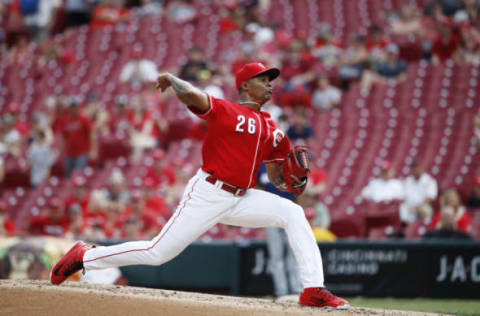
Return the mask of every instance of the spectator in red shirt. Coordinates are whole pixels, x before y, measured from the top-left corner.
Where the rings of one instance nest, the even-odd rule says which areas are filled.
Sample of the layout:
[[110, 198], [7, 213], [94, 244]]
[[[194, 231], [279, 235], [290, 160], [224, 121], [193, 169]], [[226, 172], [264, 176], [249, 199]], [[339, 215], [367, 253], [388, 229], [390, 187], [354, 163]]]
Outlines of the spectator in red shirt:
[[31, 219], [29, 230], [30, 233], [36, 235], [46, 235], [50, 236], [61, 237], [65, 235], [69, 228], [69, 220], [67, 216], [65, 216], [63, 212], [64, 210], [62, 203], [60, 199], [55, 197], [50, 200], [48, 205], [46, 209], [46, 215], [40, 215], [35, 217]]
[[312, 71], [314, 62], [314, 58], [309, 52], [307, 44], [303, 41], [299, 40], [296, 40], [291, 43], [282, 60], [282, 72], [281, 77], [285, 80], [291, 83], [292, 86], [294, 86], [308, 82], [315, 78], [315, 73]]
[[451, 206], [446, 206], [438, 215], [438, 222], [435, 228], [430, 230], [425, 233], [424, 238], [429, 239], [459, 239], [472, 240], [471, 236], [458, 228], [458, 222], [456, 218], [455, 211]]
[[456, 229], [465, 233], [469, 234], [471, 231], [471, 219], [467, 212], [465, 208], [461, 203], [460, 194], [454, 189], [446, 190], [440, 198], [440, 204], [441, 210], [434, 215], [430, 224], [429, 229], [437, 229], [441, 228], [442, 222], [441, 220], [443, 212], [447, 212], [451, 210], [453, 213], [454, 220]]
[[476, 176], [474, 179], [473, 185], [473, 189], [467, 201], [467, 207], [471, 210], [476, 211], [480, 211], [480, 176]]
[[3, 4], [7, 13], [5, 17], [5, 21], [2, 26], [6, 34], [6, 41], [9, 46], [15, 45], [19, 38], [24, 37], [28, 35], [28, 30], [24, 24], [22, 14], [20, 8], [20, 0], [15, 0], [13, 1], [2, 1], [2, 5]]
[[460, 63], [475, 65], [477, 66], [480, 65], [480, 34], [473, 28], [467, 24], [460, 28], [460, 46], [455, 57], [456, 61]]
[[165, 200], [156, 193], [157, 186], [152, 178], [146, 178], [144, 182], [143, 188], [144, 204], [145, 209], [158, 215], [164, 218], [168, 218], [168, 209]]
[[122, 229], [126, 218], [131, 211], [127, 206], [119, 203], [109, 202], [107, 206], [106, 215], [102, 228], [104, 231], [106, 238], [121, 238]]
[[[130, 207], [125, 222], [132, 218], [132, 216], [136, 218], [142, 238], [152, 238], [157, 235], [165, 221], [162, 217], [160, 217], [151, 210], [145, 207], [145, 201], [140, 191], [134, 191], [131, 198], [130, 203]], [[124, 235], [128, 235], [125, 232], [126, 225], [124, 225]]]
[[176, 180], [175, 169], [174, 171], [173, 167], [167, 164], [165, 159], [166, 153], [161, 149], [155, 149], [153, 153], [153, 157], [154, 163], [148, 170], [145, 179], [150, 179], [151, 182], [153, 182], [153, 186], [157, 187], [161, 186], [171, 186], [175, 184]]
[[101, 28], [109, 25], [113, 25], [117, 23], [122, 22], [128, 19], [129, 15], [129, 11], [126, 9], [121, 7], [118, 1], [112, 0], [103, 0], [101, 4], [93, 11], [92, 16], [91, 26], [94, 28]]
[[292, 86], [290, 90], [282, 95], [281, 102], [284, 107], [290, 108], [299, 113], [307, 113], [310, 108], [311, 110], [312, 94], [305, 85], [295, 85], [297, 86]]
[[0, 236], [13, 236], [15, 233], [15, 225], [13, 221], [9, 218], [8, 208], [8, 204], [4, 201], [0, 201]]
[[433, 44], [432, 51], [433, 63], [443, 62], [449, 59], [453, 58], [459, 46], [459, 36], [454, 31], [451, 26], [446, 23], [441, 23], [439, 30], [439, 36], [435, 40]]
[[69, 177], [74, 169], [87, 167], [88, 157], [91, 149], [96, 146], [95, 138], [92, 133], [93, 125], [91, 119], [79, 113], [79, 103], [77, 99], [71, 98], [69, 106], [69, 110], [64, 120], [62, 121], [60, 131], [63, 137], [63, 147], [66, 151], [66, 176]]
[[85, 216], [87, 215], [87, 210], [89, 202], [90, 197], [86, 188], [86, 179], [82, 176], [76, 176], [73, 180], [74, 189], [73, 190], [73, 194], [66, 199], [65, 208], [69, 213], [72, 208], [79, 207], [82, 215]]

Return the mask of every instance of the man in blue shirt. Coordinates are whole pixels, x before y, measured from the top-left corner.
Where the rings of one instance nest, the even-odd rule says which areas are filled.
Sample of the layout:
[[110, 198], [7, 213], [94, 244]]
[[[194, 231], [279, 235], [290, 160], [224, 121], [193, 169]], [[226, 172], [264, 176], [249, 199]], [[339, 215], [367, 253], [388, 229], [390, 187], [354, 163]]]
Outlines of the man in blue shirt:
[[[299, 294], [302, 290], [302, 286], [299, 278], [297, 265], [292, 251], [288, 243], [287, 237], [284, 231], [279, 228], [270, 227], [265, 229], [267, 234], [267, 245], [269, 253], [269, 270], [272, 275], [274, 286], [274, 295], [277, 297], [283, 296], [289, 294]], [[269, 182], [265, 165], [262, 163], [259, 170], [258, 177], [257, 186], [266, 191], [290, 200], [295, 201], [293, 195], [288, 192], [282, 191]]]

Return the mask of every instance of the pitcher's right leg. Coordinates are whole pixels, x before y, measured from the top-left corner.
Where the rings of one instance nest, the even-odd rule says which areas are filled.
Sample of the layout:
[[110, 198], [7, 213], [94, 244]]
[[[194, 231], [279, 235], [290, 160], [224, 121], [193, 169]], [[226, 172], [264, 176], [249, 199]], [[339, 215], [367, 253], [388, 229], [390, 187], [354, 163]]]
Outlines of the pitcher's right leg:
[[235, 200], [232, 195], [226, 195], [233, 198], [225, 198], [225, 196], [213, 195], [212, 190], [217, 189], [197, 174], [188, 184], [183, 197], [177, 209], [158, 236], [149, 241], [134, 241], [112, 246], [94, 248], [86, 252], [83, 260], [85, 269], [100, 269], [138, 264], [151, 265], [160, 265], [174, 258], [203, 233], [218, 222], [218, 218], [222, 216], [222, 212], [231, 207]]

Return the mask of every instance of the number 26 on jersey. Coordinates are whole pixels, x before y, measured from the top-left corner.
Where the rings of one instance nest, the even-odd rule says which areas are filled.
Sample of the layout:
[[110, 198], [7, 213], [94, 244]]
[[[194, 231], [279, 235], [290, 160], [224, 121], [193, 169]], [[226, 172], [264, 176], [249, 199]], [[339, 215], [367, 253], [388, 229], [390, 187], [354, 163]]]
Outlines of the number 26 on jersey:
[[248, 123], [246, 117], [243, 115], [238, 115], [237, 117], [238, 123], [235, 130], [237, 132], [243, 133], [245, 132], [244, 127], [245, 123], [247, 126], [247, 130], [249, 134], [255, 134], [256, 132], [256, 123], [255, 119], [251, 118], [248, 118]]

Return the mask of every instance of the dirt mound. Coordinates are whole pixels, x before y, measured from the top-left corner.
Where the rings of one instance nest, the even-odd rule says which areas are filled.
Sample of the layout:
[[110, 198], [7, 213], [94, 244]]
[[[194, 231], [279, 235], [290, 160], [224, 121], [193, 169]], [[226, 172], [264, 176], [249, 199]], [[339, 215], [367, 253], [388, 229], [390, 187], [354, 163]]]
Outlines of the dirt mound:
[[236, 315], [240, 316], [293, 315], [327, 315], [331, 316], [356, 315], [435, 315], [426, 313], [381, 310], [353, 307], [346, 311], [320, 309], [301, 307], [292, 299], [272, 301], [273, 300], [212, 295], [195, 293], [131, 287], [90, 285], [76, 282], [69, 282], [61, 286], [54, 286], [44, 281], [24, 281], [0, 280], [0, 315], [130, 315], [195, 316]]

